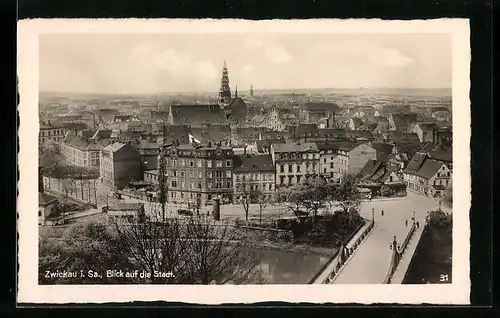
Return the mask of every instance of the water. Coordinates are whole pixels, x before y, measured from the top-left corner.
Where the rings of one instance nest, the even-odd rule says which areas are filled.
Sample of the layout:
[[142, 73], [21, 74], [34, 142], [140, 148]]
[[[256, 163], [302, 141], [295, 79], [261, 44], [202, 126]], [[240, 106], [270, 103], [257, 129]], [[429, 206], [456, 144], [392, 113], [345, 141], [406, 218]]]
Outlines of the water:
[[324, 264], [328, 261], [329, 257], [325, 255], [313, 253], [303, 253], [270, 249], [260, 249], [256, 251], [257, 257], [261, 260], [259, 265], [257, 267], [265, 278], [266, 280], [266, 284], [307, 284], [322, 268]]

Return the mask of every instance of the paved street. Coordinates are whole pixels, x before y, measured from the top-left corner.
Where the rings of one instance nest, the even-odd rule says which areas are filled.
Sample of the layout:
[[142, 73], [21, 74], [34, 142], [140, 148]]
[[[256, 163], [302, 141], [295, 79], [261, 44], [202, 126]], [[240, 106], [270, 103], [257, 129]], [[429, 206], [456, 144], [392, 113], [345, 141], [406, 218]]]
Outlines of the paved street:
[[[393, 239], [394, 234], [397, 238], [398, 242], [402, 242], [408, 232], [413, 212], [415, 211], [416, 220], [419, 221], [421, 227], [425, 226], [425, 218], [427, 211], [438, 208], [438, 203], [427, 198], [408, 191], [408, 196], [400, 200], [395, 200], [363, 202], [361, 206], [361, 213], [363, 217], [371, 218], [373, 207], [375, 210], [375, 220], [376, 226], [371, 234], [364, 242], [343, 270], [335, 280], [335, 284], [382, 284], [389, 269], [390, 261], [392, 253], [389, 247]], [[408, 220], [408, 228], [405, 224], [405, 220]], [[380, 215], [383, 208], [384, 216]]]

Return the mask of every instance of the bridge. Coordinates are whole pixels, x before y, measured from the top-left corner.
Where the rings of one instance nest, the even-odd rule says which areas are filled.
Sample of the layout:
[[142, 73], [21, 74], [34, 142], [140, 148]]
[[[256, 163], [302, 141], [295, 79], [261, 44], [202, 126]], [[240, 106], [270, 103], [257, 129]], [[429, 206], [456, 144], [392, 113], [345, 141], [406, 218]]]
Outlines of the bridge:
[[[361, 203], [360, 212], [361, 216], [369, 220], [374, 219], [374, 226], [363, 240], [356, 239], [349, 241], [348, 246], [357, 243], [357, 248], [350, 249], [346, 258], [339, 263], [340, 258], [335, 259], [320, 273], [316, 277], [312, 284], [395, 284], [402, 283], [425, 226], [425, 218], [428, 211], [437, 209], [439, 205], [437, 201], [409, 192], [407, 197]], [[443, 208], [447, 213], [452, 211]], [[419, 227], [415, 226], [418, 221]]]

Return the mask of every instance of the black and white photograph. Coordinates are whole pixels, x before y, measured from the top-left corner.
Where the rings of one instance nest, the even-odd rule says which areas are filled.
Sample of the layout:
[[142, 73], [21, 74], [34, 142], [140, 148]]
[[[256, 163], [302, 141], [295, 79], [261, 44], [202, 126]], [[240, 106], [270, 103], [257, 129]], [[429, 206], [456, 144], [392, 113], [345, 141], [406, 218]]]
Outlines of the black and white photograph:
[[[53, 289], [78, 286], [106, 288], [201, 286], [216, 288], [251, 286], [253, 293], [270, 288], [321, 288], [322, 293], [341, 293], [342, 288], [416, 288], [452, 288], [468, 277], [468, 246], [467, 237], [460, 234], [468, 235], [468, 208], [470, 204], [469, 149], [468, 59], [457, 72], [457, 37], [468, 47], [467, 33], [453, 32], [449, 25], [440, 32], [431, 26], [421, 32], [409, 22], [395, 31], [388, 21], [371, 21], [351, 28], [331, 22], [330, 33], [310, 21], [297, 32], [289, 31], [277, 21], [262, 23], [231, 20], [191, 22], [190, 27], [168, 27], [177, 22], [142, 29], [135, 23], [121, 30], [115, 26], [129, 24], [126, 20], [99, 31], [68, 22], [67, 28], [48, 27], [46, 32], [38, 30], [30, 47], [38, 48], [23, 57], [35, 60], [25, 64], [30, 76], [19, 74], [21, 102], [26, 88], [32, 98], [21, 107], [30, 124], [21, 142], [30, 179], [24, 184], [30, 191], [20, 220], [33, 237], [33, 243], [19, 245], [21, 256], [30, 254], [29, 274], [30, 285]], [[458, 300], [468, 300], [468, 280]], [[38, 212], [32, 210], [37, 190]], [[428, 299], [429, 289], [417, 299]], [[387, 24], [379, 31], [374, 27]]]

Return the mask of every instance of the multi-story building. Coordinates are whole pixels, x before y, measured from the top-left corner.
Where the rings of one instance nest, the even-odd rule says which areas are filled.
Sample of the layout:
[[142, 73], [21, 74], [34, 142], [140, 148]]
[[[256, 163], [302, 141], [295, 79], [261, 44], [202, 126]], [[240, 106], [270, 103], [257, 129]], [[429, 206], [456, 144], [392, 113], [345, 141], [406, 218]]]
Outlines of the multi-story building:
[[52, 123], [50, 120], [45, 122], [40, 123], [39, 140], [39, 146], [42, 146], [45, 142], [49, 141], [49, 140], [57, 143], [63, 140], [64, 136], [64, 130], [62, 126], [58, 124]]
[[[82, 131], [75, 134], [73, 132], [69, 132], [65, 140], [60, 145], [60, 150], [67, 164], [70, 165], [86, 167], [93, 167], [98, 168], [100, 165], [100, 151], [112, 142], [111, 137], [112, 131], [108, 130], [98, 130], [96, 131], [90, 130]], [[71, 137], [69, 133], [73, 133]]]
[[358, 174], [369, 160], [376, 160], [377, 155], [377, 151], [368, 144], [370, 143], [362, 142], [338, 141], [336, 142], [332, 142], [318, 143], [317, 145], [320, 152], [320, 174], [327, 180], [334, 182], [340, 182], [344, 174]]
[[446, 164], [442, 161], [430, 158], [428, 154], [418, 152], [413, 157], [404, 171], [404, 179], [408, 189], [423, 195], [430, 196], [441, 196], [445, 190], [451, 186], [452, 182], [452, 173]]
[[250, 203], [256, 203], [271, 199], [274, 192], [275, 184], [275, 166], [274, 166], [271, 155], [245, 154], [234, 156], [233, 184], [234, 186], [234, 201], [239, 202], [246, 196], [250, 196]]
[[167, 196], [169, 202], [188, 204], [199, 206], [204, 205], [211, 204], [213, 199], [218, 198], [223, 202], [231, 202], [233, 195], [233, 178], [232, 174], [234, 153], [232, 148], [225, 146], [208, 144], [206, 145], [198, 145], [194, 144], [182, 145], [174, 145], [165, 149], [165, 171]]
[[102, 149], [100, 159], [101, 163], [100, 168], [100, 174], [101, 180], [107, 187], [111, 188], [122, 189], [127, 187], [128, 183], [132, 181], [142, 180], [143, 176], [142, 169], [141, 157], [138, 151], [134, 147], [129, 144], [115, 142]]
[[304, 143], [288, 144], [271, 144], [271, 154], [276, 171], [276, 188], [283, 186], [289, 186], [297, 184], [310, 179], [318, 178], [320, 171], [320, 167], [319, 163], [320, 155], [319, 150], [316, 143]]

